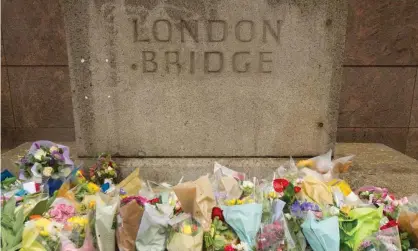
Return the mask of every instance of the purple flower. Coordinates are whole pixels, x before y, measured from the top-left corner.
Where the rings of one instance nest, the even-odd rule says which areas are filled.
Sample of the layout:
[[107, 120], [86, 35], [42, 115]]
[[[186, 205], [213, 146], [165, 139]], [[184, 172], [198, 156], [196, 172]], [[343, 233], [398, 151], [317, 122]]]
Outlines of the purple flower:
[[303, 202], [300, 206], [301, 210], [304, 211], [320, 211], [318, 205], [314, 204], [316, 203], [307, 202]]

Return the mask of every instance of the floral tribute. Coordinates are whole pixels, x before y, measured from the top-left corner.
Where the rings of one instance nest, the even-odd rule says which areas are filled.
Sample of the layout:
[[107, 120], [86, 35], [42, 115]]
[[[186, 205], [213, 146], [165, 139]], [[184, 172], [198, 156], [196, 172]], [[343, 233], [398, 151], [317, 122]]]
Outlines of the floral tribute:
[[[33, 144], [25, 156], [18, 158], [19, 176], [8, 170], [3, 170], [1, 174], [2, 201], [1, 216], [1, 250], [78, 251], [150, 250], [167, 251], [293, 251], [297, 250], [330, 251], [373, 250], [410, 251], [418, 248], [418, 194], [407, 197], [396, 197], [386, 188], [367, 186], [352, 189], [349, 184], [339, 177], [340, 172], [349, 172], [354, 156], [332, 159], [332, 152], [296, 163], [292, 159], [262, 178], [252, 177], [216, 163], [212, 174], [204, 175], [193, 181], [180, 180], [174, 184], [160, 183], [141, 179], [139, 170], [123, 180], [117, 163], [107, 154], [101, 154], [90, 169], [75, 168], [70, 158], [69, 148], [49, 141], [38, 141]], [[50, 190], [55, 184], [55, 192]]]

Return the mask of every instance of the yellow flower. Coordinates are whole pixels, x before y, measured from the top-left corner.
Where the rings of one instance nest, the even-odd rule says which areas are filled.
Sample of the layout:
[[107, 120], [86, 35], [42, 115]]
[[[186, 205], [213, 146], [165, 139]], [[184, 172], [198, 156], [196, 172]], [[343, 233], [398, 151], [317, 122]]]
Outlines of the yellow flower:
[[304, 167], [312, 168], [314, 166], [314, 162], [311, 160], [301, 160], [297, 163], [297, 167], [301, 168]]
[[183, 228], [183, 233], [186, 234], [191, 234], [192, 232], [191, 226], [189, 225], [185, 225]]
[[95, 184], [91, 182], [90, 181], [87, 185], [87, 189], [88, 189], [90, 193], [95, 193], [99, 192], [100, 188]]
[[40, 231], [40, 235], [44, 237], [50, 236], [49, 235], [49, 233], [48, 232], [43, 230], [44, 231]]
[[51, 153], [55, 151], [57, 151], [58, 153], [59, 149], [57, 146], [51, 146], [49, 150], [50, 150]]
[[242, 205], [243, 204], [243, 200], [240, 200], [238, 199], [236, 204], [238, 205]]
[[78, 227], [84, 228], [85, 225], [88, 224], [88, 220], [84, 217], [75, 216], [70, 218], [69, 217], [68, 222], [73, 224], [76, 225], [80, 226]]
[[96, 201], [93, 200], [89, 202], [88, 208], [90, 209], [94, 209], [96, 205]]
[[347, 214], [351, 211], [351, 207], [347, 205], [345, 205], [341, 207], [340, 210], [341, 211], [346, 214]]
[[48, 227], [51, 222], [47, 219], [43, 218], [41, 218], [37, 220], [36, 221], [35, 223], [37, 228], [40, 229], [44, 229]]
[[274, 192], [272, 191], [268, 193], [268, 198], [272, 198], [273, 199], [277, 197], [277, 194]]

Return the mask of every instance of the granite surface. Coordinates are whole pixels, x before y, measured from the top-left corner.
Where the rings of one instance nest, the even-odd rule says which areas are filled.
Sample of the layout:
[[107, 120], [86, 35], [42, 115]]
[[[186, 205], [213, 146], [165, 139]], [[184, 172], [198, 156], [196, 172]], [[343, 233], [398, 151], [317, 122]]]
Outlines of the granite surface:
[[350, 65], [417, 65], [418, 61], [418, 5], [416, 0], [349, 0], [349, 10], [345, 53], [346, 57], [345, 64]]
[[338, 103], [338, 96], [342, 79], [341, 70], [346, 21], [346, 0], [295, 1], [291, 0], [272, 1], [258, 0], [227, 0], [115, 1], [108, 0], [96, 1], [60, 0], [65, 20], [73, 101], [78, 156], [92, 156], [97, 152], [109, 151], [115, 155], [126, 157], [243, 156], [255, 157], [298, 155], [314, 155], [333, 147], [336, 138]]
[[[418, 161], [386, 146], [381, 144], [339, 143], [336, 146], [336, 152], [335, 157], [340, 157], [353, 154], [356, 155], [353, 166], [348, 173], [342, 175], [341, 177], [348, 181], [353, 189], [358, 188], [364, 185], [373, 185], [382, 187], [386, 187], [395, 194], [399, 196], [410, 195], [414, 193], [418, 193]], [[115, 160], [121, 167], [123, 175], [126, 176], [136, 168], [140, 167], [140, 176], [145, 179], [148, 179], [160, 182], [165, 181], [173, 183], [178, 181], [183, 175], [186, 180], [191, 179], [195, 179], [201, 175], [213, 172], [213, 163], [217, 161], [238, 171], [244, 171], [251, 177], [270, 177], [275, 169], [288, 160], [285, 158], [116, 158]], [[29, 148], [31, 143], [24, 143], [18, 147], [2, 154], [2, 169], [7, 168], [15, 172], [17, 172], [13, 164], [18, 155], [23, 155]], [[94, 162], [95, 158], [78, 158], [74, 157], [76, 152], [72, 151], [73, 158], [77, 164], [83, 163], [84, 167], [90, 167]], [[70, 150], [74, 148], [75, 142], [64, 142], [63, 144], [70, 146]]]
[[353, 68], [344, 68], [345, 74], [345, 81], [341, 88], [340, 103], [340, 108], [338, 122], [338, 127], [408, 127], [411, 113], [411, 102], [414, 91], [415, 78], [417, 72], [416, 68], [360, 67]]

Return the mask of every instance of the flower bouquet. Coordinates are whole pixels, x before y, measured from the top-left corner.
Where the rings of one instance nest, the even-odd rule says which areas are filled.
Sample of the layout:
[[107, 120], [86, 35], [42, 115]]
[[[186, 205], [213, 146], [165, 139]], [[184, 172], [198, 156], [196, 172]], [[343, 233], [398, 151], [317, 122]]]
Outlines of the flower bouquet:
[[212, 220], [210, 231], [204, 233], [204, 241], [206, 250], [211, 251], [224, 251], [227, 246], [238, 244], [238, 237], [229, 225], [225, 223], [222, 213], [222, 210], [217, 207], [213, 207]]
[[363, 240], [375, 232], [379, 230], [380, 225], [380, 221], [383, 216], [383, 207], [376, 208], [374, 207], [365, 207], [361, 208], [355, 208], [346, 213], [341, 212], [339, 218], [340, 242], [340, 250], [357, 250], [360, 246]]
[[402, 206], [400, 212], [398, 220], [400, 230], [404, 231], [404, 232], [408, 233], [412, 240], [415, 248], [418, 248], [418, 195], [414, 195], [408, 198], [408, 203]]
[[192, 214], [193, 218], [200, 222], [200, 223], [205, 230], [209, 230], [211, 222], [212, 209], [216, 204], [215, 198], [213, 193], [213, 189], [210, 181], [207, 175], [201, 177], [195, 181], [191, 182], [187, 182], [176, 185], [173, 189], [181, 205], [182, 210], [186, 213]]
[[251, 248], [256, 247], [256, 236], [261, 224], [262, 210], [262, 204], [256, 203], [254, 199], [255, 195], [255, 188], [254, 191], [250, 196], [243, 198], [239, 199], [225, 200], [225, 206], [221, 206], [226, 223], [232, 227], [238, 236], [241, 242], [245, 242], [244, 243]]
[[281, 249], [284, 250], [285, 248], [285, 227], [282, 221], [281, 220], [277, 220], [273, 222], [268, 224], [262, 224], [262, 226], [257, 236], [257, 250], [264, 251], [277, 250]]
[[383, 206], [383, 211], [385, 215], [391, 219], [398, 219], [400, 211], [400, 208], [404, 205], [408, 203], [408, 199], [405, 197], [398, 200], [393, 195], [389, 194], [388, 189], [384, 188], [369, 186], [365, 186], [367, 187], [362, 187], [357, 190], [358, 195], [361, 199], [366, 201], [370, 204], [375, 204]]
[[92, 181], [100, 186], [108, 182], [110, 182], [113, 184], [117, 184], [120, 178], [119, 168], [118, 167], [115, 162], [111, 159], [111, 155], [107, 154], [101, 154], [98, 158], [96, 163], [90, 168], [90, 177], [91, 181]]
[[340, 244], [339, 225], [337, 216], [333, 216], [329, 218], [318, 220], [312, 211], [308, 211], [308, 213], [305, 220], [301, 226], [305, 237], [313, 250], [318, 251], [339, 251]]
[[214, 169], [214, 182], [215, 199], [218, 205], [223, 203], [225, 199], [239, 199], [241, 196], [243, 191], [241, 190], [240, 183], [244, 183], [243, 182], [245, 178], [245, 173], [240, 173], [219, 164], [219, 163], [215, 162]]
[[135, 250], [135, 241], [136, 237], [141, 221], [144, 211], [143, 205], [141, 202], [139, 197], [136, 201], [137, 196], [131, 196], [125, 198], [121, 200], [121, 204], [118, 215], [117, 220], [117, 227], [116, 232], [117, 244], [120, 251], [126, 251]]
[[60, 202], [55, 202], [49, 210], [46, 215], [49, 219], [60, 223], [64, 224], [68, 221], [67, 220], [74, 216], [76, 213], [75, 207], [69, 202], [63, 202], [64, 199], [58, 198], [57, 201], [62, 201]]
[[42, 177], [56, 179], [60, 177], [65, 177], [69, 175], [74, 165], [73, 161], [69, 158], [69, 148], [65, 146], [56, 144], [52, 142], [48, 141], [38, 141], [33, 143], [27, 154], [23, 157], [20, 160], [17, 164], [20, 169], [20, 174], [19, 179], [26, 180], [32, 178], [37, 182], [40, 183], [42, 182]]
[[371, 236], [362, 241], [359, 250], [362, 251], [370, 251], [374, 250], [379, 251], [401, 251], [402, 249], [400, 237], [398, 227], [395, 221], [393, 221], [381, 227], [379, 231], [375, 233]]
[[89, 219], [88, 221], [89, 216], [74, 216], [68, 219], [67, 224], [61, 236], [61, 251], [94, 251], [96, 250], [94, 246], [89, 226]]
[[144, 212], [141, 221], [137, 235], [135, 245], [137, 250], [145, 250], [160, 251], [164, 251], [166, 247], [167, 236], [168, 230], [168, 223], [173, 212], [173, 207], [167, 204], [159, 204], [153, 205], [149, 204], [145, 204], [144, 208]]
[[175, 217], [168, 222], [171, 227], [167, 245], [167, 251], [201, 251], [203, 244], [203, 230], [199, 222], [194, 219], [188, 214], [182, 214]]
[[104, 251], [108, 251], [114, 250], [115, 246], [115, 234], [116, 222], [115, 224], [116, 217], [116, 213], [119, 206], [120, 201], [118, 196], [114, 197], [111, 197], [105, 194], [101, 193], [96, 196], [96, 201], [95, 220], [94, 224], [95, 234], [97, 237], [97, 245], [99, 250]]
[[22, 250], [35, 250], [56, 251], [60, 250], [60, 245], [59, 236], [63, 226], [62, 224], [49, 220], [45, 218], [40, 217], [29, 221], [25, 223], [25, 227], [23, 231], [22, 238]]

